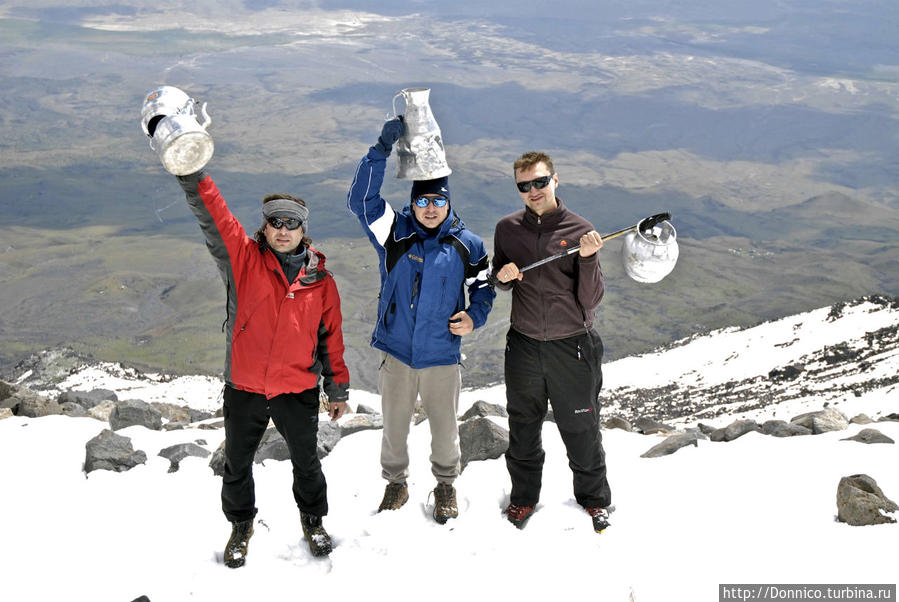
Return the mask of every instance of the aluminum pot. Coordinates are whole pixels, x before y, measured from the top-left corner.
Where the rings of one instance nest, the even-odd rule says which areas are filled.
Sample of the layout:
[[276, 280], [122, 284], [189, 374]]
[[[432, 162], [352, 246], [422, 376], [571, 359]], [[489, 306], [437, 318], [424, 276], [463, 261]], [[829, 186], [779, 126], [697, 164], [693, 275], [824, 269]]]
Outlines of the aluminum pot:
[[627, 234], [622, 249], [622, 257], [625, 269], [629, 277], [638, 282], [645, 283], [654, 283], [660, 281], [672, 271], [678, 259], [679, 251], [676, 239], [676, 230], [669, 221], [662, 221], [650, 229], [643, 230], [641, 221], [635, 230]]
[[[165, 169], [175, 175], [185, 175], [199, 171], [208, 163], [214, 153], [214, 145], [211, 135], [206, 131], [212, 120], [206, 111], [206, 103], [197, 109], [197, 102], [180, 89], [170, 86], [163, 86], [150, 92], [145, 99], [141, 112], [143, 132], [150, 138], [149, 145], [157, 154]], [[199, 112], [202, 121], [196, 120]]]
[[440, 129], [429, 105], [430, 88], [406, 88], [395, 95], [393, 101], [394, 116], [397, 115], [396, 100], [401, 97], [405, 100], [405, 110], [403, 114], [404, 132], [397, 142], [396, 147], [398, 163], [396, 177], [400, 179], [415, 180], [430, 180], [450, 175], [452, 172], [447, 163]]

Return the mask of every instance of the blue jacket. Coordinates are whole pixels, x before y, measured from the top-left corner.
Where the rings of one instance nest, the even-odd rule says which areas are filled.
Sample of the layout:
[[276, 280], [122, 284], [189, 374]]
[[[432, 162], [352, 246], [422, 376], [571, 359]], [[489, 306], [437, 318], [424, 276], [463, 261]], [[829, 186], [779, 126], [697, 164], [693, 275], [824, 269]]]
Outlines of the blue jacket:
[[[380, 196], [386, 165], [386, 156], [373, 146], [359, 164], [347, 200], [347, 206], [358, 218], [378, 254], [381, 283], [378, 307], [378, 319], [371, 340], [372, 346], [388, 353], [415, 369], [460, 363], [460, 338], [449, 331], [449, 317], [464, 309], [477, 328], [485, 324], [496, 294], [488, 284], [489, 261], [482, 239], [466, 229], [461, 219], [452, 211], [434, 234], [428, 234], [415, 219], [408, 202], [401, 212], [395, 212], [388, 202]], [[470, 304], [466, 308], [465, 291], [467, 286]]]

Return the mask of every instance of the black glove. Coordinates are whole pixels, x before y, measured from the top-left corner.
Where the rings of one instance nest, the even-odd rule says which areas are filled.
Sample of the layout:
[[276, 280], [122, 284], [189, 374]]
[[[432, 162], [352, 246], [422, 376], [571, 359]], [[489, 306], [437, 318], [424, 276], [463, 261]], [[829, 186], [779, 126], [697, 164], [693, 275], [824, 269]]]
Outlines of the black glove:
[[404, 126], [402, 117], [401, 115], [393, 119], [389, 120], [383, 125], [382, 130], [377, 142], [373, 147], [380, 151], [386, 156], [390, 155], [393, 146], [402, 135], [404, 131]]

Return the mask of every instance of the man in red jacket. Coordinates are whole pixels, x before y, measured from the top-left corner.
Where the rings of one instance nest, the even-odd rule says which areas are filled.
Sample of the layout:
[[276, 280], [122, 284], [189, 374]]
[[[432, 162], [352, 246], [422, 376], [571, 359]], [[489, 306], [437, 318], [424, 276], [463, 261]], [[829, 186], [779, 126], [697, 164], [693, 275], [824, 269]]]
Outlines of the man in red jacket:
[[233, 527], [224, 555], [225, 564], [232, 568], [243, 566], [256, 512], [252, 470], [254, 455], [271, 419], [285, 440], [293, 467], [293, 494], [300, 512], [302, 530], [314, 555], [328, 555], [332, 543], [321, 522], [328, 510], [325, 480], [317, 454], [317, 440], [320, 379], [329, 399], [332, 422], [345, 412], [350, 377], [343, 358], [340, 301], [335, 281], [325, 269], [325, 256], [311, 247], [307, 236], [309, 212], [302, 199], [283, 194], [266, 196], [262, 204], [263, 224], [251, 238], [228, 208], [212, 178], [202, 172], [177, 178], [195, 215], [227, 289], [226, 358], [224, 377], [225, 464], [221, 495], [223, 512]]
[[[512, 483], [510, 503], [505, 512], [509, 521], [521, 528], [529, 518], [537, 505], [541, 488], [544, 453], [541, 441], [543, 422], [551, 401], [555, 420], [568, 455], [576, 501], [590, 514], [596, 532], [606, 529], [611, 498], [599, 425], [599, 394], [602, 384], [601, 362], [603, 351], [602, 341], [593, 328], [594, 312], [605, 292], [599, 254], [604, 241], [588, 221], [567, 209], [555, 193], [560, 181], [549, 156], [541, 152], [527, 152], [514, 162], [515, 182], [525, 208], [501, 219], [495, 227], [493, 273], [499, 289], [512, 291], [512, 304], [505, 356], [505, 377], [510, 436], [506, 460]], [[524, 273], [519, 268], [578, 245], [579, 251]]]

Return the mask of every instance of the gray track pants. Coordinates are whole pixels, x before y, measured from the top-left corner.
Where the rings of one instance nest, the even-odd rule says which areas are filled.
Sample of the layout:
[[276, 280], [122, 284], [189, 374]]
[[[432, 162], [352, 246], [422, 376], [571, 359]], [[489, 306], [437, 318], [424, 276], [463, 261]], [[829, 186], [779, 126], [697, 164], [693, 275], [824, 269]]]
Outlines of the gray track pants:
[[416, 400], [420, 396], [427, 415], [431, 433], [431, 457], [432, 472], [438, 481], [452, 483], [460, 473], [460, 453], [457, 417], [459, 395], [461, 384], [461, 368], [459, 364], [418, 369], [412, 368], [391, 355], [382, 352], [382, 363], [379, 373], [379, 389], [382, 399], [382, 410], [384, 421], [381, 455], [382, 476], [390, 482], [405, 482], [409, 474], [409, 459], [407, 441]]

